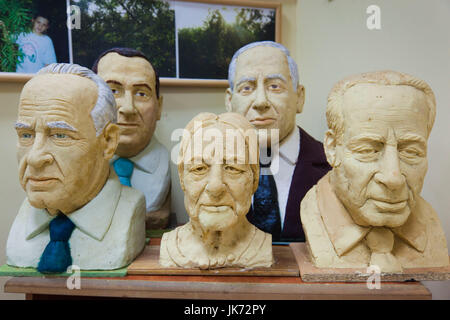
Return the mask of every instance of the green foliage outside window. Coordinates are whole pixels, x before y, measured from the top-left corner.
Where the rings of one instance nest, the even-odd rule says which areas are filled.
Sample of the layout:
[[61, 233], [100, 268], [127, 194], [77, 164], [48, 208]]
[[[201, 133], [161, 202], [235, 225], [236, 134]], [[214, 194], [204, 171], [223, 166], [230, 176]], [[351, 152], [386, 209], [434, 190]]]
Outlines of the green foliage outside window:
[[181, 29], [178, 34], [179, 38], [179, 52], [180, 78], [186, 78], [221, 79], [226, 79], [228, 74], [228, 66], [235, 51], [246, 44], [257, 41], [271, 40], [275, 40], [275, 13], [263, 14], [263, 11], [255, 9], [238, 9], [238, 13], [235, 19], [234, 23], [227, 23], [220, 12], [220, 10], [212, 10], [202, 27]]
[[113, 47], [130, 47], [141, 51], [147, 55], [160, 76], [169, 77], [175, 77], [175, 32], [174, 11], [170, 9], [169, 4], [162, 1], [136, 0], [100, 0], [94, 1], [81, 0], [70, 2], [80, 7], [81, 11], [81, 29], [72, 29], [74, 62], [91, 68], [95, 60], [102, 52]]
[[0, 0], [0, 71], [5, 72], [15, 72], [17, 62], [22, 60], [24, 56], [15, 42], [16, 37], [23, 32], [31, 32], [31, 23], [32, 15], [31, 10], [32, 0]]

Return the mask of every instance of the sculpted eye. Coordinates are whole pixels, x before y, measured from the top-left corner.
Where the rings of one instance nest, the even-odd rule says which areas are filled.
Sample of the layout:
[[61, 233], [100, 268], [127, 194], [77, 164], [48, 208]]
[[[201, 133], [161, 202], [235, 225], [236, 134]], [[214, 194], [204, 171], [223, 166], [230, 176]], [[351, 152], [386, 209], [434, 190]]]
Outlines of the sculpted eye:
[[271, 84], [269, 87], [269, 89], [273, 90], [277, 90], [281, 88], [280, 87], [278, 84]]
[[408, 157], [420, 157], [424, 156], [424, 153], [421, 151], [415, 148], [406, 148], [401, 150], [400, 151], [401, 155]]
[[229, 165], [228, 165], [224, 167], [224, 170], [229, 173], [237, 174], [242, 172], [242, 170], [233, 166]]
[[53, 134], [52, 137], [58, 139], [65, 139], [69, 138], [69, 136], [63, 133], [55, 133], [57, 134]]
[[379, 151], [375, 150], [377, 149], [369, 148], [361, 148], [363, 149], [355, 150], [355, 151], [360, 154], [364, 155], [368, 155], [373, 154]]
[[21, 138], [26, 139], [30, 139], [34, 136], [30, 133], [22, 133], [20, 136]]
[[111, 90], [114, 95], [118, 94], [119, 92], [119, 90], [115, 89], [112, 88]]
[[254, 88], [252, 85], [246, 84], [248, 85], [242, 85], [244, 86], [240, 87], [239, 92], [243, 94], [248, 94], [252, 92], [253, 92]]
[[203, 174], [207, 172], [208, 168], [206, 165], [200, 165], [198, 166], [193, 167], [188, 171], [195, 174]]
[[148, 94], [144, 92], [140, 91], [137, 91], [135, 95], [139, 97], [148, 97]]

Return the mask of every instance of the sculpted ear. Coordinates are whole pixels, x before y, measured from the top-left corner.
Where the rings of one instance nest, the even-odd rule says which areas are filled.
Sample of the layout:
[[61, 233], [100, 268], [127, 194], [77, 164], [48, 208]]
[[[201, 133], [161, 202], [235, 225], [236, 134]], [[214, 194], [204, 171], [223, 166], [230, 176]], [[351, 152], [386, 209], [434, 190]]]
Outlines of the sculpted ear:
[[109, 160], [113, 157], [118, 145], [119, 141], [119, 128], [116, 124], [112, 123], [108, 123], [106, 127], [104, 128], [102, 133], [101, 135], [105, 146], [104, 151], [104, 159]]
[[229, 87], [226, 91], [225, 100], [225, 104], [227, 112], [233, 112], [231, 101], [232, 97], [232, 92], [230, 88]]
[[296, 107], [297, 107], [296, 111], [297, 113], [301, 113], [302, 112], [305, 100], [305, 89], [303, 85], [298, 84], [297, 89], [297, 102]]
[[324, 142], [324, 149], [328, 163], [333, 167], [335, 167], [336, 163], [336, 147], [337, 145], [336, 140], [336, 136], [333, 130], [329, 129], [326, 133], [325, 135]]

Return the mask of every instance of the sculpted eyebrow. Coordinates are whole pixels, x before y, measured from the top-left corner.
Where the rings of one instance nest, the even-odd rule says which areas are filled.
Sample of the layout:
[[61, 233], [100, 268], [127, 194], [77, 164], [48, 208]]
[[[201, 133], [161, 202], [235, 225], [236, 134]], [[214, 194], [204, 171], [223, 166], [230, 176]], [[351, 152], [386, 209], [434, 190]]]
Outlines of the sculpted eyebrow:
[[32, 126], [26, 123], [19, 122], [15, 122], [15, 126], [14, 124], [15, 129], [32, 129]]
[[238, 86], [243, 83], [246, 82], [252, 82], [256, 81], [256, 78], [254, 77], [242, 77], [236, 84], [236, 86]]
[[350, 144], [355, 144], [361, 142], [374, 142], [385, 143], [385, 138], [379, 135], [373, 134], [363, 134], [352, 138], [349, 143]]
[[135, 87], [145, 87], [150, 91], [152, 91], [151, 87], [147, 84], [145, 83], [141, 83], [133, 85]]
[[52, 121], [54, 122], [49, 122], [47, 123], [47, 127], [51, 129], [64, 129], [75, 132], [79, 131], [77, 130], [65, 122], [63, 121]]
[[110, 83], [118, 85], [123, 85], [121, 83], [115, 80], [107, 80], [109, 81], [105, 81], [109, 84]]
[[272, 74], [267, 76], [266, 75], [266, 80], [277, 79], [284, 81], [282, 82], [287, 82], [286, 78], [281, 74]]

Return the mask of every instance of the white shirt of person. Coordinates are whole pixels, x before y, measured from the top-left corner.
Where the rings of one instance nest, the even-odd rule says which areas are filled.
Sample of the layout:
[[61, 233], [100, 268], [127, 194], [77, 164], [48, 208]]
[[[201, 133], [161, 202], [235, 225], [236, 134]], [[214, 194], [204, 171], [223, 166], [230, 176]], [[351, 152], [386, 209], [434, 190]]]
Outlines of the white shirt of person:
[[[137, 190], [121, 185], [114, 171], [110, 169], [110, 175], [106, 183], [97, 196], [85, 205], [66, 216], [76, 225], [69, 240], [72, 263], [84, 270], [110, 270], [124, 267], [133, 261], [145, 246], [145, 204], [143, 195]], [[31, 206], [27, 199], [25, 199], [12, 225], [7, 242], [7, 265], [19, 267], [31, 267], [36, 268], [43, 252], [50, 240], [49, 223], [57, 216], [52, 216], [44, 209], [38, 209]]]
[[275, 152], [272, 156], [270, 170], [273, 174], [277, 189], [279, 210], [280, 214], [281, 226], [283, 230], [287, 204], [292, 178], [298, 158], [300, 150], [300, 131], [298, 127], [295, 127], [292, 131], [282, 142], [279, 146], [278, 152]]
[[45, 66], [52, 63], [56, 63], [56, 57], [54, 47], [51, 38], [46, 35], [38, 35], [32, 32], [28, 33], [21, 33], [18, 37], [16, 41], [20, 49], [24, 53], [23, 61], [17, 64], [16, 68], [16, 72], [25, 73], [35, 73]]
[[[169, 154], [166, 148], [153, 136], [146, 148], [137, 155], [128, 159], [134, 163], [134, 167], [130, 182], [132, 187], [140, 191], [144, 194], [146, 202], [146, 208], [147, 212], [150, 212], [158, 210], [162, 207], [166, 199], [170, 189], [171, 178], [170, 173], [169, 158]], [[116, 154], [111, 161], [112, 164], [118, 157]]]

